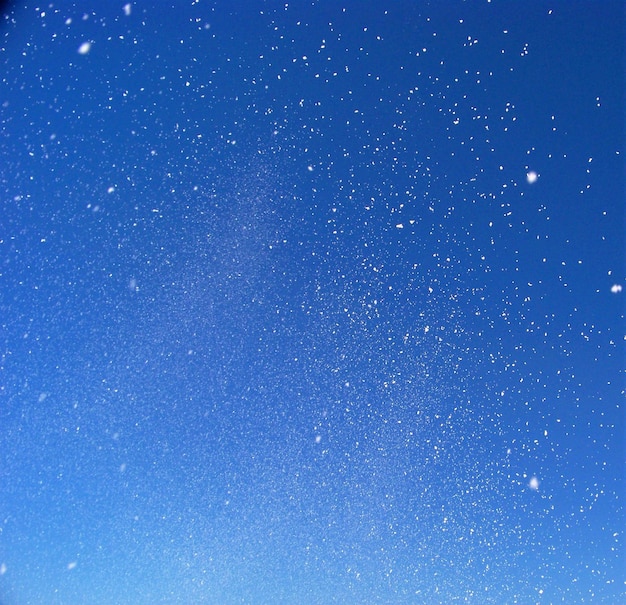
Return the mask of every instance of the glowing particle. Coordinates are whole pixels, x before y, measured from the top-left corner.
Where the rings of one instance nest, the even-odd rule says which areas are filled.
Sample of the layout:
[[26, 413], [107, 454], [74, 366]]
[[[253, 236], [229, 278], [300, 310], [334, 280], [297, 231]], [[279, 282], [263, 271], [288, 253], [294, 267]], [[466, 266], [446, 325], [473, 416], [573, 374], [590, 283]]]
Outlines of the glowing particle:
[[86, 41], [88, 42], [84, 42], [79, 46], [78, 50], [78, 54], [85, 55], [89, 53], [91, 49], [91, 42]]
[[534, 171], [529, 171], [526, 176], [528, 184], [532, 184], [536, 182], [538, 178], [538, 174]]

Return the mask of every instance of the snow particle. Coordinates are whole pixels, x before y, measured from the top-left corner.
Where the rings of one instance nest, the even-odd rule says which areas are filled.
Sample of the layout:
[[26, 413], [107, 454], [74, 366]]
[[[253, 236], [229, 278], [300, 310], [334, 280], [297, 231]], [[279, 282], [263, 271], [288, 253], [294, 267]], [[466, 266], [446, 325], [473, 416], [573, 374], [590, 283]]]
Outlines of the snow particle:
[[79, 46], [78, 50], [78, 54], [85, 55], [89, 53], [91, 49], [91, 42], [84, 42]]

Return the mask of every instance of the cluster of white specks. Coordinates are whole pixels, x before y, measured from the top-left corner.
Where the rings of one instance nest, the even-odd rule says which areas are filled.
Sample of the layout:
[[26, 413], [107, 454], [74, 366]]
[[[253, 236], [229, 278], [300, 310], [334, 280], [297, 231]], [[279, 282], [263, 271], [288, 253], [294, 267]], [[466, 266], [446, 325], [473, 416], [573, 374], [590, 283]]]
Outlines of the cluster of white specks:
[[[183, 4], [100, 6], [83, 13], [70, 5], [22, 10], [6, 21], [2, 98], [4, 223], [0, 234], [3, 347], [0, 354], [3, 435], [9, 491], [1, 534], [10, 546], [0, 566], [3, 582], [36, 572], [59, 591], [52, 599], [75, 602], [75, 583], [106, 569], [112, 580], [94, 600], [152, 602], [588, 602], [601, 593], [616, 602], [623, 508], [614, 498], [621, 484], [615, 469], [623, 394], [619, 387], [622, 303], [621, 207], [609, 182], [621, 159], [606, 124], [616, 100], [591, 69], [608, 44], [574, 43], [558, 20], [577, 14], [574, 31], [595, 32], [578, 8], [545, 10], [529, 6], [522, 20], [510, 6], [403, 3], [383, 9], [374, 1], [335, 6], [207, 4], [195, 1]], [[24, 602], [50, 602], [48, 593], [25, 597]], [[578, 64], [582, 79], [569, 54], [592, 53]]]

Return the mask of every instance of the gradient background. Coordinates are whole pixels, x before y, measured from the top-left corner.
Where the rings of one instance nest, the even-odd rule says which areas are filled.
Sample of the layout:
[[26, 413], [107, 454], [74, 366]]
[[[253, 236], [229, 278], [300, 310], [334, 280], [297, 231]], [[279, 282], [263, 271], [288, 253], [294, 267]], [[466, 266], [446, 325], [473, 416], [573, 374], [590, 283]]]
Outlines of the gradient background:
[[624, 246], [624, 6], [622, 2], [326, 2], [19, 2], [5, 6], [1, 29], [0, 262], [0, 598], [4, 605], [46, 604], [605, 603], [625, 600], [623, 320]]

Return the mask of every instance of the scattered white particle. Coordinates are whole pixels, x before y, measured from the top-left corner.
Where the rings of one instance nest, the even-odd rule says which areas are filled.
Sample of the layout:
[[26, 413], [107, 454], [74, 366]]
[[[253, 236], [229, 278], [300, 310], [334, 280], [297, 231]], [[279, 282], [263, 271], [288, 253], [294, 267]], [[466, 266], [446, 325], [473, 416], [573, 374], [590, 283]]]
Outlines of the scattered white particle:
[[534, 171], [529, 171], [527, 174], [527, 183], [532, 184], [536, 182], [538, 178], [538, 174]]
[[537, 477], [533, 476], [530, 480], [528, 486], [529, 484], [530, 489], [537, 491], [539, 488], [539, 481]]
[[315, 169], [314, 168], [312, 165], [309, 165], [307, 168], [308, 171], [311, 172]]
[[115, 187], [114, 186], [110, 186], [109, 188], [108, 186], [107, 193], [109, 194], [113, 193], [115, 191]]
[[622, 290], [622, 285], [620, 284], [614, 284], [611, 288], [611, 292], [615, 294], [618, 293], [620, 293]]
[[91, 49], [91, 42], [86, 41], [88, 42], [84, 42], [79, 46], [78, 50], [78, 54], [85, 55], [89, 53]]
[[38, 398], [38, 402], [41, 403], [47, 398], [47, 393], [43, 392], [45, 393], [40, 393], [39, 397]]
[[128, 16], [131, 14], [132, 10], [132, 5], [129, 3], [123, 6], [123, 11], [126, 16]]
[[71, 561], [73, 562], [68, 563], [67, 568], [68, 570], [72, 570], [76, 568], [77, 564], [77, 562], [75, 561]]
[[7, 567], [5, 563], [4, 562], [0, 564], [0, 575], [4, 575], [6, 573], [7, 569]]
[[120, 469], [120, 473], [124, 473], [126, 471], [127, 465], [126, 463], [122, 463], [120, 466], [119, 471]]
[[403, 227], [405, 226], [401, 223], [397, 223], [399, 224], [396, 224], [396, 228], [401, 229], [405, 228]]
[[315, 439], [315, 443], [317, 444], [321, 443], [321, 439], [322, 441], [321, 435], [316, 435]]

